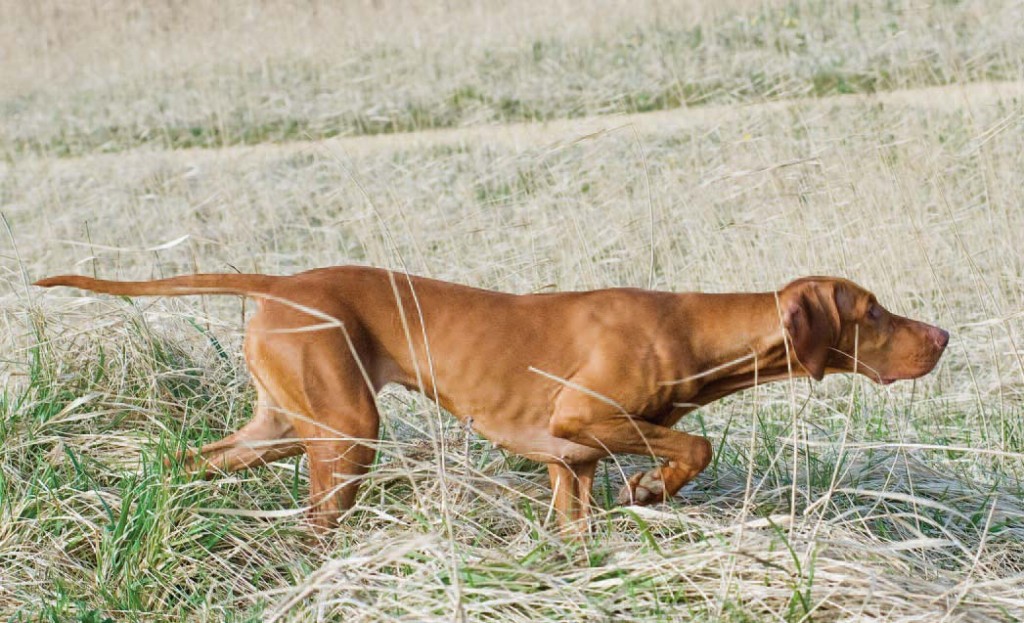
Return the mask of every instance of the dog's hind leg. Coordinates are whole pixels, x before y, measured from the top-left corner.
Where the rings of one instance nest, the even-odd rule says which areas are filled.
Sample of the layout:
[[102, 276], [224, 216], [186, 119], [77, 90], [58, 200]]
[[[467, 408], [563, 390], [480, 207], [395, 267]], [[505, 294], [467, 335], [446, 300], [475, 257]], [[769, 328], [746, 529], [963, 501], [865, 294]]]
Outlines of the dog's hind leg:
[[364, 388], [362, 392], [340, 394], [345, 396], [344, 402], [316, 403], [315, 418], [294, 421], [298, 436], [304, 444], [309, 460], [311, 519], [313, 524], [319, 528], [335, 527], [341, 514], [353, 506], [361, 482], [374, 460], [379, 429], [379, 416], [372, 394]]
[[245, 351], [250, 371], [279, 408], [272, 411], [278, 417], [266, 420], [281, 428], [287, 425], [289, 438], [301, 446], [309, 456], [310, 520], [320, 529], [334, 527], [342, 513], [353, 506], [359, 486], [374, 460], [379, 432], [379, 417], [375, 400], [376, 390], [365, 371], [373, 365], [370, 336], [362, 330], [358, 317], [343, 306], [322, 306], [319, 312], [336, 320], [340, 326], [318, 325], [319, 318], [274, 301], [261, 302], [262, 310], [250, 322]]
[[374, 461], [379, 430], [379, 415], [376, 404], [374, 388], [367, 383], [352, 353], [342, 341], [323, 340], [317, 343], [305, 345], [302, 357], [301, 373], [302, 413], [290, 417], [297, 439], [303, 443], [309, 459], [310, 497], [310, 519], [316, 527], [323, 529], [335, 527], [340, 515], [354, 505], [359, 486]]
[[295, 439], [295, 432], [287, 416], [264, 388], [256, 381], [257, 399], [253, 419], [236, 432], [187, 454], [183, 462], [189, 472], [203, 472], [208, 478], [219, 472], [230, 472], [265, 464], [302, 453], [305, 447]]

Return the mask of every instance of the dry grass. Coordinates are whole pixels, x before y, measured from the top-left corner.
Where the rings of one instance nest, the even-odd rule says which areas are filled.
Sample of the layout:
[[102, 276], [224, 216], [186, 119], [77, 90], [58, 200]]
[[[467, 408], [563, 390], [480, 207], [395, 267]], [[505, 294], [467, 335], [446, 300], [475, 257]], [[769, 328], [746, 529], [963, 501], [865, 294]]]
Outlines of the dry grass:
[[[1017, 86], [988, 93], [971, 80], [1022, 76], [1019, 4], [997, 2], [860, 8], [860, 40], [851, 35], [853, 5], [715, 3], [715, 8], [607, 4], [600, 20], [565, 0], [523, 11], [509, 3], [494, 22], [479, 5], [454, 3], [453, 13], [370, 4], [311, 14], [286, 3], [230, 3], [206, 17], [189, 4], [109, 3], [106, 12], [63, 13], [6, 4], [4, 81], [0, 202], [6, 223], [0, 285], [0, 375], [0, 616], [12, 620], [346, 620], [777, 620], [1008, 621], [1024, 618], [1024, 256], [1020, 254], [1024, 110]], [[545, 475], [529, 462], [498, 452], [406, 391], [386, 391], [379, 463], [350, 518], [325, 542], [314, 542], [299, 520], [307, 478], [301, 460], [207, 482], [193, 480], [161, 462], [172, 451], [218, 437], [247, 420], [252, 398], [238, 348], [246, 309], [232, 298], [126, 301], [31, 290], [25, 280], [72, 269], [112, 277], [150, 277], [198, 270], [287, 272], [346, 262], [375, 264], [513, 292], [632, 285], [677, 290], [763, 290], [808, 273], [843, 274], [873, 289], [891, 309], [948, 327], [954, 337], [939, 370], [921, 381], [882, 388], [852, 377], [761, 387], [709, 406], [680, 424], [715, 441], [716, 461], [670, 505], [649, 510], [613, 507], [618, 482], [645, 459], [610, 460], [599, 472], [596, 534], [585, 546], [564, 545], [552, 532]], [[704, 109], [613, 120], [364, 140], [267, 145], [265, 141], [357, 133], [366, 102], [427, 101], [431, 128], [506, 119], [500, 112], [454, 110], [446, 98], [467, 83], [534, 102], [548, 119], [631, 109], [606, 94], [660, 90], [712, 76], [720, 82]], [[245, 112], [230, 132], [273, 119], [272, 106], [253, 105], [269, 90], [282, 95], [284, 111], [304, 129], [293, 136], [264, 135], [247, 148], [166, 150], [170, 142], [108, 131], [114, 122], [159, 133], [178, 124], [216, 125], [208, 111], [235, 105]], [[939, 106], [934, 91], [856, 99], [798, 99], [815, 91], [803, 64], [828, 48], [843, 67], [879, 73], [879, 57], [893, 67], [873, 90], [958, 83]], [[665, 41], [701, 26], [704, 46], [676, 57], [665, 51]], [[811, 35], [805, 52], [777, 48], [788, 27]], [[535, 38], [566, 54], [547, 64], [530, 61]], [[773, 92], [739, 69], [771, 66]], [[725, 36], [758, 23], [763, 45]], [[680, 75], [643, 71], [659, 53]], [[342, 77], [365, 76], [355, 96]], [[636, 55], [614, 58], [632, 36]]]
[[31, 3], [4, 0], [0, 13], [13, 16], [0, 31], [0, 89], [9, 90], [0, 127], [0, 150], [12, 157], [27, 152], [72, 155], [144, 145], [218, 147], [340, 135], [387, 133], [503, 121], [527, 121], [816, 95], [872, 92], [919, 86], [1020, 78], [1021, 32], [1010, 25], [1024, 22], [1024, 7], [1017, 2], [942, 3], [929, 7], [897, 2], [863, 6], [859, 3], [620, 0], [582, 3], [578, 0], [483, 5], [465, 0], [444, 3], [388, 1], [334, 3], [234, 0], [209, 4], [195, 0], [158, 3], [136, 0], [44, 1]]

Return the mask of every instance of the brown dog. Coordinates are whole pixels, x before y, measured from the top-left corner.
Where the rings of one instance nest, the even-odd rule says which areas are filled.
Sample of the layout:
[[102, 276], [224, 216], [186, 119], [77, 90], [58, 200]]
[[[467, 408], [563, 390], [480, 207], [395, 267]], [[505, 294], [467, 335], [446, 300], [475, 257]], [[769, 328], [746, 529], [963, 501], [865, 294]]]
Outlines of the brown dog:
[[374, 394], [390, 381], [419, 390], [500, 446], [548, 465], [556, 510], [563, 526], [587, 517], [597, 460], [614, 453], [652, 455], [666, 459], [660, 467], [631, 476], [619, 497], [622, 502], [649, 504], [668, 499], [710, 464], [712, 449], [707, 439], [671, 428], [681, 417], [700, 406], [752, 385], [806, 374], [818, 380], [830, 372], [858, 372], [882, 383], [919, 377], [934, 368], [948, 341], [947, 331], [887, 312], [870, 292], [845, 279], [818, 277], [798, 279], [776, 292], [741, 294], [680, 294], [629, 289], [526, 295], [511, 295], [366, 267], [333, 267], [287, 276], [208, 274], [141, 282], [120, 282], [61, 275], [36, 282], [40, 286], [68, 286], [117, 295], [235, 294], [258, 298], [260, 308], [249, 324], [244, 351], [259, 396], [254, 418], [239, 431], [192, 453], [187, 459], [191, 470], [239, 470], [303, 452], [309, 454], [310, 492], [316, 525], [329, 528], [354, 501], [361, 477], [372, 462], [379, 421]]

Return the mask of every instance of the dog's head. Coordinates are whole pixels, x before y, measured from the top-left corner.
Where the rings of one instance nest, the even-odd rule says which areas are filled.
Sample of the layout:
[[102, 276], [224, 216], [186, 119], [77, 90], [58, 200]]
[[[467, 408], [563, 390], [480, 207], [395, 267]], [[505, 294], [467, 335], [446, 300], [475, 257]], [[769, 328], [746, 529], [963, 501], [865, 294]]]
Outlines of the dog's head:
[[891, 313], [880, 305], [873, 294], [849, 280], [826, 277], [808, 277], [791, 282], [778, 293], [782, 320], [796, 360], [813, 378], [820, 380], [826, 372], [858, 372], [882, 384], [923, 376], [935, 367], [948, 342], [949, 334], [940, 328]]

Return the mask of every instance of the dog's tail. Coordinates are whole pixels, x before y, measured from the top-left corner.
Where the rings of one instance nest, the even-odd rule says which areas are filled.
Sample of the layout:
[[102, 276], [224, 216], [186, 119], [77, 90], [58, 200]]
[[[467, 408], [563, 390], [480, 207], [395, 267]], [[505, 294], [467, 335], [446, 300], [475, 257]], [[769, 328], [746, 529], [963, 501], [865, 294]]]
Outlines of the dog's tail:
[[33, 285], [44, 287], [67, 286], [100, 293], [134, 296], [171, 296], [213, 294], [231, 294], [249, 296], [267, 293], [274, 282], [281, 278], [276, 276], [253, 274], [195, 274], [164, 279], [145, 281], [119, 281], [99, 279], [76, 275], [63, 275], [50, 277], [36, 281]]

